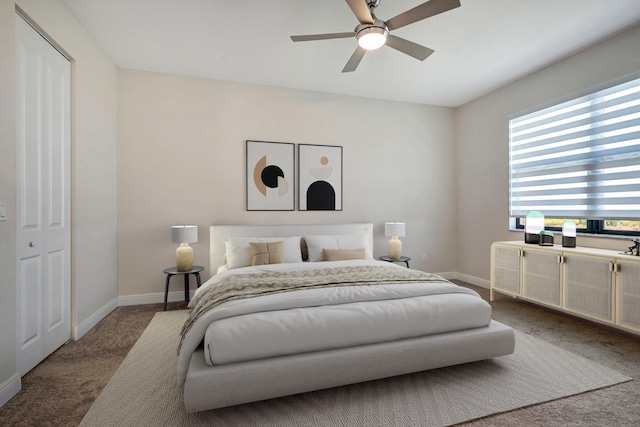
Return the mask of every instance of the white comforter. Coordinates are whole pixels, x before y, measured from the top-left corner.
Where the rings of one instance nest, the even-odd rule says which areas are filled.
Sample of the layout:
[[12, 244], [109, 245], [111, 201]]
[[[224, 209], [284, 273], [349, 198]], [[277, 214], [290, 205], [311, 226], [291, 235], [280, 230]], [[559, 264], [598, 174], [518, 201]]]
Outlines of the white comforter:
[[[490, 322], [491, 308], [475, 291], [444, 281], [435, 282], [366, 286], [329, 287], [281, 293], [225, 302], [200, 317], [185, 336], [178, 358], [178, 379], [180, 384], [184, 383], [191, 355], [204, 339], [207, 362], [212, 365], [312, 351], [389, 341], [457, 330], [486, 326]], [[390, 263], [369, 260], [314, 263], [278, 264], [229, 270], [217, 274], [199, 288], [188, 307], [194, 307], [205, 289], [215, 285], [230, 275], [259, 273], [269, 271], [317, 269], [351, 265], [383, 265], [389, 268], [405, 268]]]

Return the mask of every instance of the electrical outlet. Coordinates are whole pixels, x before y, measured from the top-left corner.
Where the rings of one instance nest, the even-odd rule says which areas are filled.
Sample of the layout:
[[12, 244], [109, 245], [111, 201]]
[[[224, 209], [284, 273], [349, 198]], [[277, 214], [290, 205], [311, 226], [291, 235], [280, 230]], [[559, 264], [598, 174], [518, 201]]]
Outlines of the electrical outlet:
[[423, 253], [422, 260], [424, 262], [428, 261], [427, 260], [427, 254], [425, 253]]

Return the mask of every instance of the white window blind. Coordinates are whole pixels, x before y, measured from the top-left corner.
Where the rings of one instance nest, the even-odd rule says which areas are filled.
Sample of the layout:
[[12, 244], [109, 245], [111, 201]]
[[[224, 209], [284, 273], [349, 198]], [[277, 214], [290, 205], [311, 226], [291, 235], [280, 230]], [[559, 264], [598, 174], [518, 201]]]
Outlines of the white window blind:
[[636, 79], [531, 113], [510, 118], [510, 216], [515, 217], [525, 216], [531, 210], [539, 211], [549, 218], [640, 219], [640, 79]]

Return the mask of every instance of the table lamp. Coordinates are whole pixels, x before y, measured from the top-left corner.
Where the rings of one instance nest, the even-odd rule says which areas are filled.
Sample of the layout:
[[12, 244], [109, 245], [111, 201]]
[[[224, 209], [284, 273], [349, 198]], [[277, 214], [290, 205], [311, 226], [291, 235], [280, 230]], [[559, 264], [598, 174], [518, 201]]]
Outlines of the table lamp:
[[576, 225], [575, 221], [571, 220], [565, 220], [563, 224], [562, 233], [562, 246], [565, 247], [576, 248]]
[[193, 263], [193, 248], [189, 247], [189, 243], [194, 243], [198, 241], [198, 230], [196, 225], [186, 225], [182, 226], [171, 226], [172, 243], [177, 243], [180, 245], [176, 250], [176, 265], [179, 271], [187, 271], [191, 270]]
[[525, 243], [539, 244], [540, 240], [539, 233], [545, 229], [544, 215], [537, 211], [530, 211], [525, 218]]
[[388, 243], [388, 252], [389, 258], [394, 259], [399, 259], [402, 255], [402, 242], [397, 238], [405, 236], [405, 223], [401, 222], [385, 222], [385, 236], [391, 237]]

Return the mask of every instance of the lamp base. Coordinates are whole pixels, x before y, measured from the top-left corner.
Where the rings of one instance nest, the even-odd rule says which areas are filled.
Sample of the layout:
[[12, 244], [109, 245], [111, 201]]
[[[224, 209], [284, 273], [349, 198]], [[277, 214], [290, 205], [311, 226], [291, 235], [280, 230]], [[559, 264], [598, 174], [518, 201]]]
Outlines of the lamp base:
[[187, 271], [192, 269], [193, 263], [193, 248], [190, 247], [188, 243], [181, 243], [179, 247], [176, 250], [176, 263], [178, 271]]
[[539, 244], [540, 240], [540, 238], [539, 234], [535, 233], [528, 233], [526, 231], [524, 236], [525, 238], [525, 243], [532, 244]]
[[575, 248], [576, 246], [576, 237], [574, 236], [563, 236], [562, 241], [562, 246], [564, 247]]
[[394, 259], [399, 259], [402, 255], [402, 243], [398, 238], [397, 236], [394, 236], [389, 240], [388, 245], [388, 252], [389, 258]]

